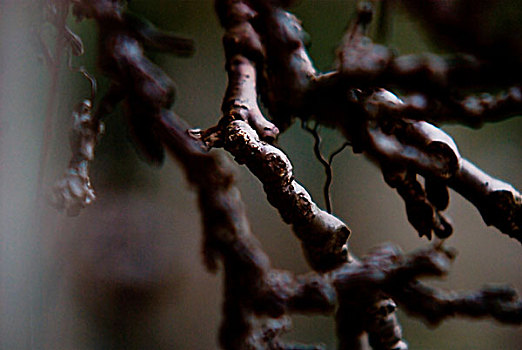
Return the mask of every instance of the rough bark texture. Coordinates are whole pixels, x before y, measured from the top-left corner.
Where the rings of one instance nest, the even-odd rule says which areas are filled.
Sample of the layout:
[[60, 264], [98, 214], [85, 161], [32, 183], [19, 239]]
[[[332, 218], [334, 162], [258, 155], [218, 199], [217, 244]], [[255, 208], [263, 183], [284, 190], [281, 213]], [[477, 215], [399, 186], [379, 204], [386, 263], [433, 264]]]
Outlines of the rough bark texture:
[[[486, 287], [480, 291], [461, 294], [449, 293], [422, 284], [418, 279], [425, 276], [442, 276], [448, 273], [455, 252], [439, 244], [406, 255], [393, 245], [383, 246], [359, 259], [348, 255], [347, 239], [351, 232], [342, 220], [319, 208], [305, 189], [296, 181], [289, 158], [273, 144], [279, 132], [284, 131], [294, 119], [308, 120], [339, 129], [356, 152], [362, 152], [380, 167], [386, 181], [404, 200], [409, 220], [421, 236], [447, 238], [453, 231], [442, 213], [449, 204], [448, 186], [453, 188], [478, 208], [486, 222], [522, 243], [522, 195], [511, 186], [491, 177], [461, 157], [453, 139], [432, 123], [454, 122], [475, 126], [521, 114], [520, 76], [507, 74], [497, 60], [480, 49], [480, 41], [468, 42], [469, 54], [450, 59], [437, 56], [396, 56], [386, 47], [373, 44], [366, 36], [373, 12], [370, 2], [360, 2], [357, 19], [350, 25], [338, 53], [338, 70], [323, 74], [317, 72], [306, 52], [303, 31], [297, 18], [285, 10], [289, 1], [263, 0], [216, 0], [216, 10], [225, 32], [223, 41], [229, 82], [222, 104], [223, 116], [216, 125], [204, 131], [191, 129], [187, 123], [170, 110], [174, 101], [174, 87], [169, 77], [144, 56], [146, 47], [187, 55], [192, 49], [191, 42], [160, 31], [126, 11], [123, 2], [106, 0], [73, 2], [75, 16], [95, 19], [99, 28], [99, 66], [111, 82], [111, 86], [96, 108], [95, 118], [80, 146], [75, 143], [73, 165], [91, 160], [98, 124], [120, 101], [124, 101], [130, 129], [144, 157], [153, 163], [162, 162], [164, 146], [177, 159], [197, 193], [203, 224], [205, 264], [214, 272], [220, 265], [224, 272], [224, 301], [220, 343], [224, 349], [321, 349], [318, 345], [283, 344], [278, 337], [289, 325], [289, 313], [335, 314], [340, 349], [362, 349], [362, 337], [367, 334], [372, 349], [407, 349], [395, 312], [397, 304], [413, 315], [434, 324], [454, 316], [487, 317], [509, 324], [522, 324], [522, 304], [515, 291], [507, 287]], [[223, 148], [260, 180], [270, 204], [277, 208], [283, 220], [292, 226], [313, 271], [303, 276], [274, 269], [252, 232], [230, 167], [212, 148]], [[453, 99], [451, 90], [480, 85], [494, 86], [498, 84], [513, 85], [508, 94]], [[459, 24], [433, 8], [435, 2], [403, 1], [410, 10], [430, 15], [434, 23]], [[386, 89], [398, 87], [415, 94], [402, 100]], [[264, 101], [273, 122], [264, 117], [258, 105], [259, 100]], [[64, 198], [77, 188], [60, 186]]]

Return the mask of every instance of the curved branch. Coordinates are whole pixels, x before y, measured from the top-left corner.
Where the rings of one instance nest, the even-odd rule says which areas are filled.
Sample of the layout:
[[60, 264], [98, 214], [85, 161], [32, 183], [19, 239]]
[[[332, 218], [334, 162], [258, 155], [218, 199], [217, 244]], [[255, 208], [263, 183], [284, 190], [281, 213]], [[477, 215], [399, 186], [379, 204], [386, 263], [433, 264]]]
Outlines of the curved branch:
[[494, 178], [484, 172], [468, 161], [463, 159], [459, 170], [454, 178], [449, 182], [449, 186], [458, 192], [475, 206], [481, 214], [486, 224], [494, 226], [506, 234], [522, 243], [522, 195], [514, 188], [510, 185], [504, 182]]
[[286, 6], [288, 1], [256, 0], [252, 2], [259, 15], [254, 27], [256, 31], [260, 36], [264, 45], [266, 58], [263, 74], [262, 99], [269, 109], [271, 116], [280, 129], [284, 130], [289, 127], [293, 119], [304, 102], [305, 96], [311, 82], [316, 77], [317, 72], [306, 50], [305, 39], [306, 35], [298, 19], [292, 14], [284, 10], [281, 6]]
[[222, 260], [225, 270], [225, 292], [224, 317], [220, 337], [223, 347], [227, 349], [243, 349], [248, 345], [256, 348], [279, 349], [320, 349], [314, 346], [286, 345], [279, 342], [277, 337], [289, 325], [285, 315], [289, 312], [312, 312], [329, 313], [334, 310], [336, 299], [335, 291], [325, 276], [314, 274], [296, 276], [288, 272], [271, 269], [267, 256], [261, 249], [259, 243], [251, 233], [246, 216], [244, 207], [230, 171], [216, 155], [208, 152], [204, 143], [190, 136], [187, 124], [173, 113], [165, 110], [161, 122], [157, 126], [162, 140], [172, 154], [181, 162], [191, 183], [197, 187], [199, 195], [199, 203], [204, 223], [205, 255], [207, 266], [214, 270], [217, 266], [217, 259]]
[[306, 190], [294, 180], [292, 165], [284, 153], [275, 147], [261, 141], [253, 129], [246, 123], [242, 121], [232, 121], [224, 131], [224, 148], [231, 153], [240, 164], [245, 164], [250, 170], [263, 184], [268, 200], [279, 212], [285, 222], [291, 224], [296, 235], [302, 242], [308, 260], [314, 269], [321, 270], [328, 270], [346, 261], [347, 257], [347, 251], [346, 242], [350, 233], [349, 229], [341, 220], [317, 207]]
[[246, 121], [253, 127], [264, 140], [272, 141], [277, 138], [279, 131], [277, 127], [267, 120], [262, 114], [257, 102], [257, 88], [256, 84], [258, 73], [256, 67], [262, 66], [264, 58], [264, 50], [259, 36], [255, 31], [251, 23], [256, 18], [257, 14], [246, 1], [239, 1], [221, 0], [216, 2], [216, 8], [222, 24], [226, 30], [223, 40], [227, 62], [226, 66], [229, 80], [222, 106], [222, 111], [225, 116], [229, 116]]

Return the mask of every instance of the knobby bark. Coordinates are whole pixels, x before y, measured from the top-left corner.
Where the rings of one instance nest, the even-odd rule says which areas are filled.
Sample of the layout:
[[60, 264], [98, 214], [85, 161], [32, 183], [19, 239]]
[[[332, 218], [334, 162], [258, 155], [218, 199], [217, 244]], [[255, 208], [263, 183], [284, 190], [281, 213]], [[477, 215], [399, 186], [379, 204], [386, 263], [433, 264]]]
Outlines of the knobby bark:
[[[360, 258], [348, 255], [349, 228], [342, 220], [319, 208], [295, 177], [290, 160], [274, 141], [296, 118], [339, 129], [355, 152], [363, 153], [380, 167], [388, 185], [395, 188], [404, 201], [409, 221], [421, 236], [447, 238], [453, 229], [443, 214], [449, 203], [449, 188], [453, 188], [478, 208], [486, 222], [522, 243], [522, 195], [513, 187], [484, 173], [461, 156], [453, 139], [434, 124], [452, 122], [477, 127], [486, 122], [496, 122], [522, 113], [521, 76], [508, 72], [522, 63], [515, 57], [508, 67], [501, 64], [501, 58], [481, 50], [479, 35], [468, 30], [467, 53], [449, 57], [430, 55], [398, 56], [386, 47], [373, 43], [367, 36], [373, 13], [372, 3], [360, 1], [356, 19], [349, 27], [338, 51], [337, 70], [326, 73], [317, 72], [306, 51], [304, 31], [296, 17], [285, 10], [290, 1], [264, 0], [215, 0], [216, 11], [223, 27], [228, 86], [224, 96], [220, 121], [205, 130], [193, 129], [172, 111], [175, 94], [172, 80], [146, 57], [146, 50], [160, 50], [188, 56], [193, 50], [192, 42], [161, 30], [127, 11], [122, 0], [62, 1], [62, 5], [73, 5], [74, 16], [95, 20], [99, 28], [99, 68], [112, 84], [91, 114], [91, 106], [75, 113], [78, 127], [74, 129], [73, 155], [66, 178], [56, 188], [57, 203], [73, 214], [95, 198], [86, 172], [104, 118], [123, 100], [130, 130], [146, 160], [157, 165], [163, 161], [164, 147], [175, 157], [197, 192], [203, 225], [205, 265], [211, 270], [224, 269], [224, 302], [219, 344], [226, 349], [321, 349], [319, 345], [284, 344], [278, 336], [288, 328], [290, 313], [335, 314], [340, 349], [360, 349], [365, 333], [373, 349], [407, 349], [395, 311], [398, 306], [433, 325], [454, 316], [488, 317], [507, 324], [522, 324], [522, 302], [510, 287], [486, 287], [477, 292], [450, 293], [422, 284], [420, 277], [447, 275], [455, 253], [441, 243], [405, 255], [394, 245], [385, 245]], [[268, 257], [252, 233], [230, 165], [213, 148], [223, 148], [262, 182], [269, 203], [275, 207], [300, 241], [313, 272], [301, 275], [272, 268]], [[445, 18], [432, 0], [424, 3], [403, 0], [411, 12], [429, 14], [434, 23], [460, 24], [452, 17]], [[493, 86], [513, 86], [504, 94], [461, 97], [468, 87]], [[410, 94], [401, 99], [389, 91], [397, 87]], [[271, 121], [262, 114], [259, 101], [266, 105]]]

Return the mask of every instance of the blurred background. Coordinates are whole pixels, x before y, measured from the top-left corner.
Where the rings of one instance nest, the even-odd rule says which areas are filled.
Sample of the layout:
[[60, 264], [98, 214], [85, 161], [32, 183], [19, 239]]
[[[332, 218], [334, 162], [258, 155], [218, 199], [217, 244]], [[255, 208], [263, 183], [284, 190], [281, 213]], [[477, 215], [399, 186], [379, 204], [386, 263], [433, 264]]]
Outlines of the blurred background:
[[[175, 162], [168, 159], [162, 168], [151, 168], [139, 159], [129, 143], [119, 110], [106, 121], [106, 133], [98, 146], [91, 179], [99, 199], [73, 219], [51, 208], [45, 199], [55, 180], [61, 175], [69, 160], [68, 133], [73, 105], [90, 95], [86, 80], [62, 67], [56, 106], [49, 127], [44, 126], [53, 75], [41, 60], [36, 34], [42, 19], [35, 1], [0, 0], [0, 349], [216, 349], [222, 297], [222, 273], [210, 274], [203, 267], [201, 253], [201, 225], [195, 197]], [[165, 29], [193, 38], [198, 48], [194, 57], [181, 59], [160, 53], [149, 56], [175, 80], [178, 88], [174, 110], [196, 127], [209, 127], [219, 119], [221, 99], [226, 86], [220, 28], [210, 0], [133, 0], [130, 8]], [[346, 150], [334, 160], [333, 211], [352, 228], [351, 249], [357, 256], [388, 240], [408, 251], [426, 244], [408, 224], [402, 199], [385, 185], [379, 170], [361, 156]], [[460, 251], [451, 273], [445, 280], [428, 282], [443, 288], [457, 290], [477, 289], [486, 283], [508, 283], [522, 291], [522, 252], [520, 244], [484, 224], [476, 209], [453, 192], [448, 215], [453, 218], [455, 231], [447, 243]], [[454, 137], [463, 155], [490, 173], [522, 189], [522, 121], [521, 117], [475, 130], [454, 126], [443, 128]], [[463, 319], [451, 320], [434, 329], [399, 312], [405, 338], [413, 349], [520, 349], [522, 338], [520, 327], [504, 326], [495, 322]], [[244, 167], [234, 166], [253, 230], [276, 267], [301, 273], [308, 271], [297, 240], [266, 200], [260, 184]], [[302, 0], [292, 7], [312, 39], [311, 54], [321, 71], [332, 66], [334, 51], [355, 8], [355, 1], [325, 0]], [[312, 137], [295, 124], [278, 142], [292, 160], [298, 180], [307, 187], [317, 202], [324, 207], [322, 196], [323, 170], [312, 154]], [[393, 11], [387, 44], [404, 54], [427, 51], [444, 52], [429, 41], [421, 25], [398, 8]], [[305, 342], [322, 342], [335, 349], [334, 321], [328, 316], [293, 316], [294, 328], [285, 338]], [[101, 92], [107, 83], [95, 68], [96, 38], [93, 21], [75, 22], [70, 18], [70, 27], [83, 38], [87, 55], [74, 60], [98, 76]], [[503, 8], [485, 24], [501, 30], [503, 13], [521, 13], [518, 1], [504, 1]], [[325, 154], [330, 152], [343, 142], [336, 132], [322, 128]], [[52, 44], [52, 27], [44, 27], [44, 40]], [[44, 169], [39, 193], [40, 164]], [[47, 156], [41, 149], [48, 143]]]

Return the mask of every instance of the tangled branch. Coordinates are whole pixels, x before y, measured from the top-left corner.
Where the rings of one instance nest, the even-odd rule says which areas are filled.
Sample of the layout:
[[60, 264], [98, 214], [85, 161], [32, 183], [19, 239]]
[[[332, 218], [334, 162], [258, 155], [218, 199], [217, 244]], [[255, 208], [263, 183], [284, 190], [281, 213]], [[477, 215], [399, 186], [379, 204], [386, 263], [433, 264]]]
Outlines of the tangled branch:
[[[340, 129], [351, 144], [354, 152], [362, 152], [379, 164], [387, 183], [398, 191], [405, 203], [409, 221], [421, 236], [447, 238], [452, 232], [452, 227], [442, 213], [449, 203], [448, 185], [460, 192], [478, 208], [487, 224], [495, 226], [505, 233], [521, 242], [522, 197], [518, 191], [496, 180], [497, 188], [489, 187], [491, 178], [461, 157], [452, 138], [428, 121], [455, 120], [476, 126], [484, 121], [497, 121], [520, 113], [518, 87], [495, 99], [484, 96], [478, 102], [470, 97], [463, 102], [447, 101], [448, 86], [452, 85], [452, 91], [464, 85], [450, 79], [476, 66], [474, 58], [466, 56], [464, 60], [441, 63], [437, 56], [416, 56], [393, 58], [390, 50], [383, 46], [373, 44], [366, 34], [373, 12], [369, 2], [361, 2], [355, 22], [350, 26], [338, 51], [339, 59], [337, 71], [321, 74], [316, 71], [306, 53], [303, 30], [296, 18], [281, 7], [284, 3], [265, 1], [217, 1], [218, 14], [227, 31], [226, 37], [234, 37], [237, 33], [229, 23], [236, 23], [230, 13], [238, 13], [237, 7], [249, 13], [249, 21], [264, 45], [248, 47], [258, 53], [257, 57], [265, 57], [263, 69], [258, 68], [256, 77], [263, 77], [264, 84], [258, 90], [276, 124], [284, 130], [295, 116], [303, 120], [315, 119], [319, 123]], [[384, 88], [390, 85], [407, 89], [416, 89], [420, 94], [406, 103]], [[434, 118], [423, 96], [427, 94], [441, 106], [436, 111], [452, 111], [441, 114], [443, 119]], [[248, 31], [243, 31], [241, 38], [225, 41], [227, 51], [240, 51]], [[227, 121], [236, 119], [237, 113], [227, 113], [217, 127], [226, 128]], [[212, 127], [206, 135], [209, 146], [220, 145], [208, 136], [219, 136]], [[239, 84], [238, 77], [229, 75], [230, 87]], [[416, 178], [420, 175], [427, 180], [423, 187]], [[475, 183], [486, 190], [468, 190]], [[492, 207], [495, 218], [487, 214]], [[476, 73], [487, 69], [478, 67]], [[466, 116], [473, 115], [472, 121]]]
[[[465, 294], [448, 293], [425, 285], [418, 279], [428, 276], [440, 277], [448, 273], [454, 252], [439, 244], [406, 255], [393, 245], [383, 246], [359, 259], [348, 255], [347, 239], [351, 231], [343, 221], [318, 207], [304, 187], [297, 182], [289, 159], [275, 144], [276, 137], [296, 118], [339, 129], [355, 152], [362, 152], [379, 165], [386, 181], [404, 200], [409, 220], [421, 236], [447, 238], [453, 231], [443, 214], [449, 202], [448, 186], [455, 189], [478, 208], [486, 222], [522, 242], [522, 195], [511, 186], [484, 173], [461, 156], [451, 137], [431, 123], [452, 121], [475, 126], [485, 121], [497, 121], [520, 113], [520, 87], [512, 88], [509, 94], [493, 99], [483, 95], [479, 100], [451, 100], [449, 88], [456, 90], [477, 84], [469, 75], [486, 72], [483, 83], [488, 82], [496, 66], [485, 57], [458, 56], [460, 60], [452, 61], [436, 56], [395, 57], [386, 47], [374, 44], [366, 37], [373, 13], [370, 3], [362, 2], [338, 52], [338, 70], [323, 75], [315, 69], [306, 51], [303, 31], [297, 18], [285, 10], [289, 1], [265, 0], [216, 0], [216, 10], [225, 32], [223, 41], [229, 82], [222, 105], [222, 116], [216, 125], [206, 130], [196, 131], [172, 111], [175, 94], [173, 83], [167, 75], [146, 57], [146, 48], [187, 55], [193, 51], [192, 42], [164, 32], [127, 11], [122, 0], [75, 0], [73, 11], [76, 18], [94, 18], [99, 28], [99, 67], [112, 84], [90, 117], [90, 108], [77, 112], [79, 124], [73, 148], [75, 152], [70, 167], [79, 169], [57, 192], [62, 204], [76, 213], [78, 206], [67, 202], [84, 204], [93, 199], [91, 186], [84, 175], [103, 119], [123, 100], [131, 132], [143, 157], [154, 165], [163, 162], [165, 148], [178, 160], [189, 181], [196, 189], [203, 223], [205, 264], [212, 271], [222, 265], [225, 281], [223, 319], [220, 331], [220, 345], [226, 349], [321, 349], [319, 345], [284, 344], [278, 336], [290, 326], [289, 315], [295, 313], [335, 314], [340, 349], [361, 349], [365, 333], [373, 349], [407, 349], [395, 312], [397, 305], [432, 324], [454, 316], [489, 317], [508, 324], [522, 324], [522, 303], [513, 289], [506, 287], [489, 287]], [[268, 199], [301, 241], [307, 259], [314, 271], [304, 275], [273, 269], [267, 256], [251, 231], [242, 201], [228, 165], [211, 148], [223, 148], [260, 180]], [[389, 91], [392, 86], [417, 93], [403, 100]], [[500, 75], [498, 83], [520, 84], [519, 78]], [[264, 101], [272, 121], [264, 116], [258, 103]], [[431, 111], [431, 102], [441, 107]], [[418, 179], [419, 175], [426, 179], [423, 186]]]

